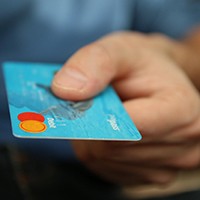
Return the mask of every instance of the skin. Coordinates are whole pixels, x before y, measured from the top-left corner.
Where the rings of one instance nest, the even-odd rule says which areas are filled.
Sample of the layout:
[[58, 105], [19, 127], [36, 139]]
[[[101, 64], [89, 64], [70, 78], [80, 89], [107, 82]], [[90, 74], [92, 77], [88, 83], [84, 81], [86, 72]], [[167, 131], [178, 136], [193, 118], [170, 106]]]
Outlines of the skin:
[[[174, 41], [164, 36], [155, 34], [151, 35], [146, 35], [135, 32], [120, 32], [108, 35], [80, 49], [66, 62], [61, 70], [56, 74], [52, 84], [52, 89], [55, 94], [63, 99], [74, 100], [82, 100], [94, 96], [104, 89], [108, 84], [112, 84], [120, 96], [127, 111], [143, 136], [142, 140], [138, 142], [85, 141], [72, 141], [73, 146], [77, 156], [86, 166], [99, 176], [108, 181], [121, 185], [156, 184], [166, 184], [172, 181], [180, 171], [191, 170], [199, 167], [200, 161], [200, 103], [199, 92], [187, 70], [181, 64], [181, 56], [190, 55], [191, 50], [187, 46]], [[181, 49], [182, 55], [176, 55], [176, 49]]]

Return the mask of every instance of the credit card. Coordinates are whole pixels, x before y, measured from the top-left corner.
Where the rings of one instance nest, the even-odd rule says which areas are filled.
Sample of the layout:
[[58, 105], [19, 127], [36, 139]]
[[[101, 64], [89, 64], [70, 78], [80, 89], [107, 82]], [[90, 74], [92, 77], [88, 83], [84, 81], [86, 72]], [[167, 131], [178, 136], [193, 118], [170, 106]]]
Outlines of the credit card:
[[14, 136], [21, 138], [40, 138], [53, 139], [104, 140], [116, 140], [137, 141], [141, 139], [141, 135], [126, 111], [120, 99], [113, 88], [109, 86], [99, 94], [93, 98], [82, 101], [69, 101], [60, 99], [53, 94], [50, 87], [51, 83], [56, 72], [60, 69], [62, 65], [58, 64], [35, 63], [17, 62], [7, 62], [3, 64], [4, 77], [6, 85], [12, 129]]

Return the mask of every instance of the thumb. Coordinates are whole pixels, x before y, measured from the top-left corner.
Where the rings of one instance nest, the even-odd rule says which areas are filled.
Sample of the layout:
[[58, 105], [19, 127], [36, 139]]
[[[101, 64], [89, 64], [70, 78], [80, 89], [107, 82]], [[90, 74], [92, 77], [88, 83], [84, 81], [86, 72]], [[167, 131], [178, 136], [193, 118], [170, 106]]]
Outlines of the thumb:
[[109, 83], [115, 79], [120, 76], [120, 77], [127, 73], [129, 69], [125, 66], [121, 66], [123, 62], [127, 56], [121, 54], [117, 49], [127, 48], [125, 46], [121, 46], [121, 43], [116, 40], [112, 41], [112, 36], [102, 39], [89, 45], [84, 47], [79, 50], [68, 60], [57, 74], [56, 74], [52, 83], [52, 90], [55, 94], [61, 98], [71, 100], [81, 100], [89, 98], [95, 95], [104, 89]]

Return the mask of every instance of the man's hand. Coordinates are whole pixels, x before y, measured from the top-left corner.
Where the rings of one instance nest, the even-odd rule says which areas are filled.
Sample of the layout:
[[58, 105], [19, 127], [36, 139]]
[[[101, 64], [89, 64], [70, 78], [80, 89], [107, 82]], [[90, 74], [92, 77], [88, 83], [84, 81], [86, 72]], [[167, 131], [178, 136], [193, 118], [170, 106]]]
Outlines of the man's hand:
[[147, 36], [139, 33], [124, 32], [109, 35], [79, 50], [68, 60], [60, 71], [56, 74], [52, 84], [52, 89], [56, 95], [62, 98], [72, 100], [79, 100], [86, 99], [95, 95], [105, 88], [108, 84], [112, 84], [121, 98], [127, 111], [143, 136], [143, 140], [139, 142], [120, 142], [98, 141], [74, 141], [73, 145], [78, 158], [84, 162], [90, 169], [100, 176], [107, 180], [118, 184], [165, 183], [170, 182], [180, 170], [188, 170], [199, 166], [200, 162], [200, 100], [198, 92], [186, 75], [173, 59], [169, 52], [173, 42], [169, 39], [158, 35], [151, 35]]

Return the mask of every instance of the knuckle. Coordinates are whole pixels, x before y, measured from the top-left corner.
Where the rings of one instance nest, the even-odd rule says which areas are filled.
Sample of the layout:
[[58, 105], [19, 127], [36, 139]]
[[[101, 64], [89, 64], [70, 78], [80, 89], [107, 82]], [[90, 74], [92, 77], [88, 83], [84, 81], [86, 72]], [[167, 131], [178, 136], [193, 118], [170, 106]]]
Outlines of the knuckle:
[[172, 181], [173, 183], [173, 181], [176, 176], [174, 172], [164, 172], [159, 174], [158, 174], [153, 177], [152, 178], [151, 182], [155, 184], [164, 185], [162, 186], [170, 184]]
[[114, 151], [112, 145], [111, 146], [109, 142], [95, 141], [97, 142], [94, 142], [90, 149], [91, 149], [91, 153], [96, 160], [105, 160], [110, 159], [108, 158], [112, 156]]
[[93, 43], [84, 47], [86, 52], [89, 54], [94, 54], [98, 57], [102, 59], [100, 60], [104, 60], [109, 61], [109, 55], [106, 47], [100, 42], [97, 42]]
[[114, 65], [114, 62], [112, 58], [111, 51], [110, 51], [108, 46], [101, 42], [96, 42], [94, 43], [89, 45], [85, 47], [87, 52], [88, 52], [88, 55], [92, 55], [90, 57], [91, 60], [93, 54], [94, 56], [95, 54], [94, 58], [97, 66], [100, 73], [103, 73], [106, 77], [106, 75], [113, 74], [113, 72], [115, 69], [113, 65]]
[[82, 162], [87, 162], [91, 160], [90, 154], [88, 153], [77, 150], [75, 150], [75, 154], [78, 159]]
[[176, 160], [174, 164], [175, 164], [175, 167], [183, 169], [194, 169], [199, 167], [200, 165], [200, 151], [199, 147], [193, 147], [196, 149], [193, 149], [186, 155], [182, 157], [181, 158]]
[[198, 157], [196, 156], [191, 156], [193, 157], [187, 160], [189, 161], [186, 160], [183, 165], [183, 168], [190, 169], [194, 169], [198, 167], [199, 167], [200, 161], [199, 155]]

